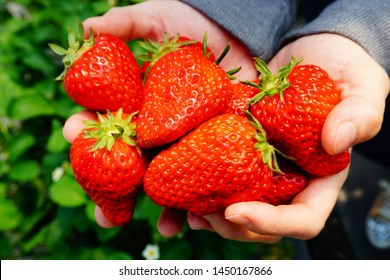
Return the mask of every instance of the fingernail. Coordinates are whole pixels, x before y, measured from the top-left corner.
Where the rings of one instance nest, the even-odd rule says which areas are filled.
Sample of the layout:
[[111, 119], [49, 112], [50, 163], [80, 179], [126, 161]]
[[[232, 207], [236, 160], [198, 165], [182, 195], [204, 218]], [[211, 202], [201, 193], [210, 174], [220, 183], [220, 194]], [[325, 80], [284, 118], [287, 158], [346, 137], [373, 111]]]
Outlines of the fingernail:
[[240, 225], [244, 225], [246, 226], [250, 224], [250, 222], [248, 218], [242, 215], [238, 214], [239, 215], [233, 215], [227, 216], [224, 218], [232, 222]]
[[355, 126], [352, 122], [348, 121], [344, 121], [346, 122], [343, 122], [338, 126], [334, 143], [334, 147], [333, 149], [335, 154], [338, 154], [344, 151], [352, 146], [356, 139], [356, 128]]

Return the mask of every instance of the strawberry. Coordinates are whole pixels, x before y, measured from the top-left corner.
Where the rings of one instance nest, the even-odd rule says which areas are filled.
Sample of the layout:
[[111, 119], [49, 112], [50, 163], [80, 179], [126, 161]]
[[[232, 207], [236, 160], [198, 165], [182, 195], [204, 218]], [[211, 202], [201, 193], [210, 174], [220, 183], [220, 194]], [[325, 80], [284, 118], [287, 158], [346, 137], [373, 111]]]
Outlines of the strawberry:
[[165, 34], [163, 41], [158, 43], [149, 41], [150, 42], [146, 42], [140, 41], [139, 43], [148, 53], [144, 55], [137, 57], [145, 62], [141, 65], [141, 72], [142, 76], [146, 78], [146, 77], [154, 63], [161, 57], [167, 53], [181, 47], [186, 47], [193, 48], [201, 52], [206, 55], [211, 62], [216, 62], [216, 58], [212, 51], [207, 45], [207, 39], [206, 34], [204, 38], [203, 43], [198, 41], [192, 40], [187, 37], [179, 35], [179, 34], [173, 37], [168, 37], [168, 34]]
[[225, 111], [232, 93], [231, 83], [229, 77], [220, 66], [210, 62], [206, 56], [197, 49], [187, 47], [183, 47], [166, 54], [156, 61], [148, 74], [146, 82], [144, 86], [145, 97], [144, 102], [139, 114], [137, 129], [137, 137], [139, 145], [144, 148], [149, 148], [166, 144], [176, 140], [191, 130], [197, 127], [201, 123]]
[[144, 191], [157, 205], [187, 210], [198, 215], [205, 215], [221, 211], [229, 205], [237, 202], [259, 200], [266, 191], [271, 183], [274, 166], [275, 151], [266, 141], [259, 123], [255, 123], [242, 116], [233, 114], [221, 114], [210, 119], [183, 137], [168, 148], [159, 153], [151, 162], [144, 176]]
[[103, 213], [110, 222], [115, 225], [121, 226], [129, 222], [132, 217], [135, 203], [135, 197], [142, 183], [143, 175], [147, 168], [148, 162], [147, 158], [135, 142], [135, 120], [134, 114], [124, 114], [121, 109], [117, 112], [102, 115], [98, 114], [98, 120], [85, 122], [89, 125], [80, 133], [71, 146], [70, 155], [71, 163], [76, 180], [95, 203], [101, 208]]
[[236, 83], [232, 84], [232, 96], [225, 112], [228, 113], [238, 114], [244, 116], [245, 116], [245, 111], [249, 111], [249, 106], [248, 102], [260, 91], [257, 88], [247, 84], [241, 83]]
[[75, 34], [70, 28], [69, 33], [69, 47], [67, 50], [54, 44], [49, 44], [55, 53], [64, 56], [63, 61], [65, 69], [56, 80], [63, 80], [64, 89], [74, 102], [88, 109], [104, 112], [108, 110], [113, 111], [123, 108], [123, 111], [129, 113], [137, 111], [141, 108], [144, 95], [140, 69], [135, 58], [126, 43], [116, 37], [106, 34], [99, 35], [95, 37], [92, 31], [89, 39], [84, 39], [84, 33], [82, 24], [80, 22], [79, 34]]
[[259, 121], [263, 126], [269, 140], [273, 144], [286, 155], [295, 159], [295, 163], [306, 171], [314, 175], [323, 176], [338, 173], [348, 166], [351, 157], [347, 150], [337, 155], [330, 155], [323, 148], [321, 142], [321, 133], [326, 118], [329, 113], [340, 101], [340, 90], [330, 76], [320, 67], [313, 65], [307, 65], [297, 66], [301, 62], [293, 57], [290, 63], [281, 68], [276, 75], [272, 75], [266, 64], [259, 59], [255, 59], [255, 65], [262, 75], [259, 85], [249, 82], [261, 91], [251, 101], [250, 111]]
[[287, 161], [282, 161], [285, 163], [280, 165], [282, 172], [274, 172], [272, 178], [272, 183], [271, 185], [261, 198], [260, 201], [268, 203], [274, 205], [289, 204], [294, 197], [307, 187], [307, 177], [304, 172], [291, 163], [287, 164]]

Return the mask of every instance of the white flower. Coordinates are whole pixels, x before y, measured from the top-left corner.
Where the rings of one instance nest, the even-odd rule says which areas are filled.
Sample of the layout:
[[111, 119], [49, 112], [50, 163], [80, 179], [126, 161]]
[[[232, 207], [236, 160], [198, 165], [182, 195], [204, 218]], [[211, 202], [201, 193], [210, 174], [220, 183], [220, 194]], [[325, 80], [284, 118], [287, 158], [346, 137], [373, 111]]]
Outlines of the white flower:
[[159, 251], [159, 247], [158, 245], [148, 244], [145, 248], [142, 253], [142, 256], [147, 260], [155, 260], [159, 259], [160, 256]]
[[64, 168], [62, 167], [58, 167], [51, 173], [53, 182], [58, 182], [62, 177], [64, 173]]

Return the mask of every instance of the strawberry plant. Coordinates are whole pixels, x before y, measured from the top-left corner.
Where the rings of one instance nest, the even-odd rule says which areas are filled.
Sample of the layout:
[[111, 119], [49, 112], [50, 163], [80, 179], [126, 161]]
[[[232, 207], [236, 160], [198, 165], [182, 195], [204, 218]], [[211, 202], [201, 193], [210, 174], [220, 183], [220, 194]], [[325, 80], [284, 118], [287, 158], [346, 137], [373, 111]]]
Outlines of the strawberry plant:
[[[96, 224], [94, 213], [95, 202], [86, 194], [76, 180], [70, 161], [70, 145], [63, 139], [62, 128], [65, 121], [71, 115], [84, 109], [73, 102], [65, 91], [62, 84], [54, 80], [63, 70], [62, 59], [53, 52], [47, 44], [54, 42], [64, 47], [68, 42], [68, 28], [77, 29], [77, 20], [105, 13], [114, 5], [128, 5], [138, 1], [74, 0], [45, 1], [39, 0], [20, 0], [16, 1], [0, 1], [0, 67], [7, 70], [0, 72], [0, 259], [142, 259], [144, 250], [148, 244], [158, 245], [161, 259], [270, 259], [292, 258], [292, 244], [287, 240], [275, 245], [241, 243], [223, 239], [213, 233], [200, 231], [192, 231], [185, 227], [178, 237], [166, 238], [159, 235], [156, 226], [161, 208], [155, 204], [141, 190], [137, 194], [137, 202], [131, 222], [122, 227], [103, 229]], [[136, 42], [127, 42], [135, 56], [144, 52]]]

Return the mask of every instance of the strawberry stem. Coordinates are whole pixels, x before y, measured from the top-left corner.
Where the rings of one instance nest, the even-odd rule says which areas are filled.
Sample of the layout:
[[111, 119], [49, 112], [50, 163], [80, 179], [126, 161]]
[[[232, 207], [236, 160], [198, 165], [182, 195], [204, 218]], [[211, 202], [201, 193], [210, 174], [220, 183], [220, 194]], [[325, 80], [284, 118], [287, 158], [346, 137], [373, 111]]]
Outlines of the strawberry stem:
[[274, 96], [275, 94], [279, 94], [281, 102], [284, 99], [283, 94], [284, 90], [288, 88], [290, 85], [288, 78], [288, 76], [296, 65], [298, 65], [303, 59], [296, 59], [293, 55], [289, 63], [281, 67], [276, 75], [273, 75], [265, 62], [259, 58], [254, 58], [255, 67], [262, 76], [258, 85], [254, 83], [249, 81], [245, 81], [241, 82], [252, 86], [260, 90], [259, 94], [255, 95], [248, 103], [250, 105], [254, 104], [262, 100], [265, 96], [270, 97]]
[[123, 110], [119, 109], [115, 115], [108, 111], [106, 117], [97, 112], [98, 121], [88, 120], [84, 122], [87, 126], [85, 127], [83, 137], [87, 139], [93, 138], [98, 139], [92, 149], [93, 152], [99, 149], [105, 149], [110, 151], [114, 145], [116, 140], [120, 139], [127, 144], [133, 146], [137, 146], [135, 128], [135, 122], [131, 123], [132, 119], [138, 112], [131, 113], [125, 118], [123, 118]]

